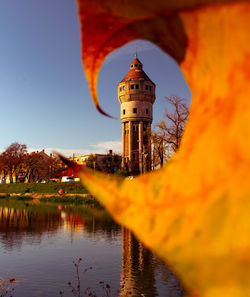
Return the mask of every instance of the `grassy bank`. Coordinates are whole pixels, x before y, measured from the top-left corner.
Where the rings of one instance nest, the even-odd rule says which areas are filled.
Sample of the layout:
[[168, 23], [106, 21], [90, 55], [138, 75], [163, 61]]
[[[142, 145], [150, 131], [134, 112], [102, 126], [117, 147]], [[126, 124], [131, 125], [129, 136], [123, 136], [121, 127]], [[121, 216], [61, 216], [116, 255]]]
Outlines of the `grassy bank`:
[[[37, 199], [36, 200], [40, 202], [58, 203], [80, 205], [87, 205], [100, 206], [100, 205], [97, 200], [90, 195], [82, 196], [84, 195], [65, 195], [59, 196], [61, 195], [53, 195], [48, 196], [48, 195], [41, 196]], [[26, 195], [18, 194], [20, 195], [15, 194], [11, 194], [5, 193], [7, 194], [1, 194], [0, 196], [0, 200], [13, 201], [29, 201], [34, 200], [34, 196], [31, 194], [24, 194]]]
[[69, 182], [65, 183], [26, 183], [4, 184], [0, 184], [0, 193], [58, 193], [58, 189], [63, 189], [66, 193], [73, 194], [88, 194], [88, 191], [82, 186], [80, 182]]
[[77, 204], [92, 205], [100, 206], [99, 205], [98, 201], [90, 196], [83, 197], [75, 195], [76, 196], [70, 196], [64, 195], [66, 196], [58, 196], [44, 197], [40, 199], [40, 202], [44, 202], [61, 203]]
[[[41, 202], [60, 203], [66, 204], [85, 205], [93, 205], [100, 206], [96, 199], [92, 197], [84, 187], [78, 182], [68, 182], [66, 183], [27, 183], [5, 184], [0, 184], [0, 199], [7, 199], [13, 201], [27, 201], [35, 199]], [[59, 189], [63, 189], [66, 194], [60, 195], [58, 194]]]

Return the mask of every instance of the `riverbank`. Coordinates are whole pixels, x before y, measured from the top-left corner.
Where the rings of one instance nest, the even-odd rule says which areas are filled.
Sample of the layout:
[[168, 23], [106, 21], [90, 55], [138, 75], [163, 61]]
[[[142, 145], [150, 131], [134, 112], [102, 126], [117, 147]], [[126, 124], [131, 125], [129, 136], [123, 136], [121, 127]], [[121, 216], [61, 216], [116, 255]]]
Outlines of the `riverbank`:
[[[30, 201], [33, 203], [41, 202], [62, 203], [72, 204], [93, 205], [99, 206], [98, 201], [78, 182], [71, 182], [67, 183], [27, 183], [5, 184], [0, 184], [0, 199], [6, 199], [24, 201]], [[62, 189], [63, 194], [59, 194], [58, 191]]]
[[4, 184], [0, 184], [0, 193], [17, 194], [27, 194], [27, 193], [31, 194], [35, 193], [42, 194], [57, 194], [60, 189], [64, 189], [62, 190], [67, 194], [89, 194], [89, 192], [82, 186], [80, 182], [74, 182], [56, 183], [50, 182], [52, 183], [22, 183]]
[[69, 204], [86, 205], [91, 205], [100, 206], [99, 202], [91, 195], [89, 194], [65, 194], [61, 195], [52, 193], [24, 193], [26, 194], [20, 193], [0, 193], [0, 199], [16, 201], [25, 201], [33, 203], [44, 202]]

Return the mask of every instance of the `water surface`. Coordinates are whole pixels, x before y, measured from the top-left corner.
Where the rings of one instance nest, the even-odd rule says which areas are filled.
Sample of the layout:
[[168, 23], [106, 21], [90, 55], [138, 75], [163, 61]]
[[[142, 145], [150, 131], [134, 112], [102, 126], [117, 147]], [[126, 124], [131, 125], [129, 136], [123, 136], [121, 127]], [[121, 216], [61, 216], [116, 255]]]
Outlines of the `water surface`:
[[184, 295], [178, 280], [168, 268], [151, 252], [147, 249], [127, 230], [116, 224], [104, 209], [79, 206], [41, 204], [28, 202], [4, 200], [0, 199], [0, 276], [8, 278], [13, 277], [19, 282], [14, 285], [13, 297], [41, 296], [46, 297], [59, 296], [59, 291], [63, 290], [65, 297], [73, 296], [68, 286], [68, 281], [75, 285], [76, 277], [76, 269], [72, 262], [80, 258], [84, 259], [80, 264], [82, 296], [84, 296], [85, 289], [89, 287], [96, 291], [97, 296], [105, 296], [101, 281], [111, 287], [112, 296], [140, 296], [144, 295], [150, 297], [158, 296], [179, 297]]

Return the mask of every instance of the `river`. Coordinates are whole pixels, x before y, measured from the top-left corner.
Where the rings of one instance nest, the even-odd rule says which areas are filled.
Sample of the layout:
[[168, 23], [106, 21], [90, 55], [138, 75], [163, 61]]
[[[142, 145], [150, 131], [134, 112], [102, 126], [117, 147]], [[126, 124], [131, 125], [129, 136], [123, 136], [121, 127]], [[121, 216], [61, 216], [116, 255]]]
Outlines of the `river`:
[[[96, 296], [139, 296], [152, 297], [156, 296], [179, 297], [184, 296], [184, 292], [178, 280], [165, 264], [146, 248], [127, 230], [117, 225], [103, 208], [67, 205], [49, 204], [27, 201], [15, 201], [0, 199], [0, 278], [10, 279], [15, 278], [12, 297], [51, 297], [60, 296], [59, 292], [63, 290], [62, 296], [69, 297], [74, 296], [68, 283], [77, 288], [77, 281], [76, 268], [73, 262], [77, 263], [78, 259], [82, 258], [79, 266], [81, 293], [75, 296], [88, 296], [89, 292], [95, 291]], [[110, 293], [105, 291], [110, 289]]]

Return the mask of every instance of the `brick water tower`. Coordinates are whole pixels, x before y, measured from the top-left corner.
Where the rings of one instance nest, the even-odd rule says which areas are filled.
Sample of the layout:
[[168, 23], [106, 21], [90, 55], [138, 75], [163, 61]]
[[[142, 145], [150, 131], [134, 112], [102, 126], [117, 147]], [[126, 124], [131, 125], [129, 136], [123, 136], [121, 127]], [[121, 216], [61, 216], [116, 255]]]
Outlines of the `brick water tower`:
[[122, 138], [122, 168], [128, 170], [133, 175], [143, 173], [151, 170], [151, 146], [150, 139], [151, 125], [153, 118], [153, 104], [155, 100], [155, 85], [146, 74], [143, 70], [143, 64], [138, 60], [137, 55], [130, 65], [130, 71], [118, 85], [118, 99], [121, 105]]

